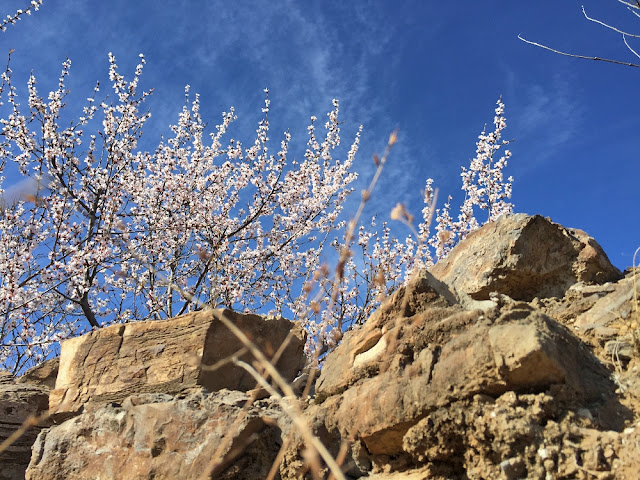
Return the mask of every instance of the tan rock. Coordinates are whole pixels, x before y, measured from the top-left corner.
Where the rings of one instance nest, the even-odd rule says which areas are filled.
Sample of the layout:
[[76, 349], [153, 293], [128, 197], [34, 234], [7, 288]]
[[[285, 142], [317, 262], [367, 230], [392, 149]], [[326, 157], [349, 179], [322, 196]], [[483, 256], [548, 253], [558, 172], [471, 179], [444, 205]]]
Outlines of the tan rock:
[[[462, 311], [456, 306], [425, 309], [409, 317], [394, 319], [382, 314], [371, 318], [369, 323], [345, 336], [345, 342], [330, 354], [316, 387], [317, 397], [326, 411], [326, 424], [339, 430], [343, 437], [362, 440], [371, 456], [393, 456], [403, 453], [403, 439], [409, 428], [439, 408], [480, 395], [495, 397], [509, 391], [520, 392], [542, 392], [552, 387], [577, 402], [600, 402], [605, 395], [612, 396], [615, 388], [605, 367], [592, 356], [568, 330], [550, 318], [520, 301], [500, 305], [492, 312]], [[367, 352], [376, 351], [366, 362], [360, 360], [364, 352], [354, 356], [353, 351], [360, 345], [368, 346]], [[377, 350], [383, 341], [390, 348]], [[376, 329], [380, 331], [381, 335], [371, 333]]]
[[27, 480], [87, 480], [91, 479], [128, 480], [153, 480], [196, 479], [206, 471], [212, 458], [220, 459], [220, 465], [210, 478], [248, 480], [265, 478], [278, 452], [283, 428], [287, 425], [276, 404], [268, 401], [261, 401], [259, 406], [251, 406], [242, 411], [250, 396], [240, 392], [221, 390], [213, 394], [197, 389], [189, 393], [178, 396], [163, 394], [139, 394], [128, 397], [121, 406], [109, 405], [83, 414], [42, 432], [33, 447], [34, 453], [26, 474]]
[[562, 297], [571, 286], [579, 281], [598, 284], [617, 280], [622, 277], [622, 273], [610, 263], [605, 253], [595, 240], [580, 230], [565, 228], [539, 215], [516, 214], [504, 216], [470, 234], [451, 251], [447, 257], [429, 270], [438, 279], [448, 284], [460, 296], [468, 295], [475, 300], [487, 300], [491, 291], [505, 294], [515, 299], [529, 301], [536, 297]]
[[38, 385], [45, 385], [51, 389], [55, 388], [55, 384], [59, 367], [59, 357], [57, 357], [46, 361], [26, 371], [23, 375], [16, 379], [17, 384], [28, 383]]
[[[218, 319], [223, 314], [255, 342], [268, 357], [272, 357], [288, 337], [288, 344], [276, 365], [283, 376], [291, 382], [305, 363], [304, 351], [305, 335], [300, 327], [283, 318], [267, 318], [256, 315], [247, 315], [224, 310], [205, 310], [162, 321], [148, 321], [107, 327], [62, 343], [59, 370], [55, 388], [50, 394], [50, 408], [58, 414], [78, 412], [85, 408], [112, 402], [119, 402], [131, 394], [151, 392], [173, 394], [194, 386], [201, 386], [212, 392], [225, 388], [246, 391], [256, 387], [256, 381], [244, 369], [227, 363], [217, 364], [237, 353], [241, 359], [252, 361], [250, 355], [243, 350], [243, 345]], [[216, 363], [219, 367], [212, 370], [205, 367]]]
[[605, 327], [611, 324], [623, 322], [629, 319], [635, 310], [634, 305], [634, 285], [633, 278], [626, 278], [616, 283], [614, 291], [601, 298], [599, 298], [591, 308], [577, 317], [575, 321], [575, 325], [585, 331], [601, 327]]
[[0, 385], [3, 384], [13, 384], [15, 380], [15, 379], [14, 375], [10, 372], [5, 370], [0, 370]]
[[431, 478], [430, 472], [428, 468], [420, 468], [418, 469], [412, 469], [400, 472], [386, 473], [375, 473], [366, 477], [370, 480], [424, 480], [427, 478]]
[[317, 395], [324, 397], [341, 392], [371, 371], [379, 369], [384, 362], [389, 350], [396, 347], [395, 335], [402, 324], [415, 316], [429, 312], [429, 316], [435, 321], [440, 318], [444, 318], [455, 312], [462, 312], [462, 307], [456, 305], [457, 301], [446, 285], [436, 279], [426, 270], [418, 273], [407, 286], [401, 287], [388, 298], [364, 325], [347, 332], [344, 336], [339, 347], [327, 357], [316, 386]]
[[[48, 387], [26, 384], [22, 385], [12, 384], [0, 384], [0, 444], [18, 430], [29, 417], [37, 417], [47, 412], [48, 405]], [[40, 431], [40, 427], [32, 427], [22, 435], [5, 451], [0, 454], [0, 480], [12, 480], [24, 478], [24, 473], [31, 458], [31, 447]], [[49, 425], [45, 421], [43, 425]]]

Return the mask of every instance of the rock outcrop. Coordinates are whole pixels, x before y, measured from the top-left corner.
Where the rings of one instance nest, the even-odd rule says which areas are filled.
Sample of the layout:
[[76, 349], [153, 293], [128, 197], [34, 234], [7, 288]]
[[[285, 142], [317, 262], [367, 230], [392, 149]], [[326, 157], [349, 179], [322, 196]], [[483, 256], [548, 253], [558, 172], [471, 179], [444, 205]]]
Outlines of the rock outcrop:
[[578, 282], [600, 284], [621, 279], [622, 275], [611, 263], [598, 243], [581, 230], [565, 228], [539, 215], [516, 214], [503, 217], [471, 233], [443, 260], [437, 263], [430, 271], [435, 277], [451, 286], [458, 295], [467, 295], [475, 300], [487, 300], [491, 292], [499, 292], [517, 300], [529, 301], [536, 297], [563, 297], [568, 288]]
[[268, 357], [272, 357], [286, 340], [286, 346], [279, 356], [276, 366], [282, 375], [291, 382], [304, 365], [304, 345], [306, 337], [301, 328], [282, 318], [240, 314], [229, 310], [203, 310], [164, 321], [152, 321], [110, 326], [63, 342], [55, 389], [51, 391], [49, 404], [51, 411], [60, 416], [81, 411], [90, 406], [122, 401], [127, 396], [138, 393], [157, 393], [176, 394], [190, 387], [201, 386], [212, 392], [225, 388], [244, 392], [256, 387], [256, 381], [242, 368], [228, 363], [215, 368], [216, 364], [237, 354], [239, 359], [250, 360], [250, 355], [245, 351], [242, 343], [218, 320], [223, 314], [246, 334]]
[[315, 428], [333, 431], [336, 438], [356, 439], [361, 445], [353, 450], [354, 475], [363, 475], [371, 470], [383, 471], [391, 466], [400, 470], [428, 466], [424, 478], [502, 478], [505, 470], [512, 471], [507, 478], [543, 478], [565, 468], [566, 479], [578, 471], [568, 468], [557, 455], [545, 465], [537, 451], [573, 434], [572, 422], [556, 425], [569, 415], [583, 428], [588, 427], [594, 430], [621, 430], [630, 416], [615, 395], [616, 386], [606, 368], [566, 327], [526, 303], [499, 296], [494, 307], [487, 310], [465, 311], [456, 306], [444, 307], [426, 304], [405, 318], [389, 306], [402, 304], [402, 297], [411, 293], [411, 283], [380, 309], [363, 328], [348, 333], [325, 365], [316, 388], [319, 405], [315, 417], [323, 422]]
[[[287, 397], [268, 376], [262, 390], [238, 363], [260, 369], [239, 343], [217, 320], [223, 311], [200, 312], [162, 322], [149, 322], [106, 328], [63, 344], [58, 377], [48, 403], [63, 413], [54, 417], [59, 423], [42, 429], [34, 443], [26, 479], [184, 479], [327, 478], [331, 469], [308, 442], [311, 433], [340, 464], [343, 478], [400, 479], [636, 479], [640, 463], [640, 350], [636, 342], [640, 320], [630, 273], [623, 280], [594, 240], [582, 232], [564, 228], [538, 216], [513, 215], [482, 228], [456, 247], [444, 263], [419, 274], [388, 298], [364, 324], [346, 332], [340, 345], [325, 358], [312, 398]], [[226, 313], [271, 358], [286, 338], [290, 345], [275, 365], [291, 383], [303, 364], [301, 331], [287, 321]], [[40, 381], [51, 377], [52, 371], [29, 374]], [[0, 387], [26, 387], [10, 379]], [[312, 371], [299, 376], [293, 384], [299, 385]]]
[[[7, 372], [0, 376], [0, 446], [6, 441], [27, 422], [38, 417], [45, 415], [48, 409], [49, 387], [45, 384], [41, 384], [36, 380], [16, 382], [11, 375]], [[52, 423], [45, 420], [39, 425], [28, 429], [3, 451], [0, 454], [0, 480], [12, 480], [24, 478], [24, 474], [31, 457], [31, 448], [40, 430]]]
[[243, 392], [222, 390], [213, 395], [199, 388], [177, 395], [158, 393], [137, 394], [127, 397], [121, 404], [111, 403], [91, 412], [80, 415], [40, 435], [33, 448], [33, 456], [26, 478], [34, 480], [47, 479], [67, 480], [106, 479], [118, 478], [130, 480], [147, 479], [195, 479], [209, 469], [213, 478], [248, 480], [265, 478], [278, 453], [283, 433], [279, 424], [287, 426], [287, 422], [273, 400], [263, 400], [245, 408], [250, 397]]

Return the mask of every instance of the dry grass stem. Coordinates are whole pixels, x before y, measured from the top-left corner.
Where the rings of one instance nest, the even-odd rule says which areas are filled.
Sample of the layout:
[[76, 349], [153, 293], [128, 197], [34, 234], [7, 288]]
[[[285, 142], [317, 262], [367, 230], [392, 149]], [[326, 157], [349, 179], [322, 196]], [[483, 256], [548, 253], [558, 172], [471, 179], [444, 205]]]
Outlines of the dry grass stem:
[[24, 421], [22, 425], [0, 444], [0, 455], [6, 450], [14, 443], [32, 427], [36, 426], [42, 422], [47, 420], [51, 415], [47, 412], [39, 416], [31, 415]]
[[[339, 466], [319, 439], [314, 436], [297, 403], [297, 399], [294, 392], [289, 384], [280, 374], [275, 367], [252, 341], [229, 319], [222, 312], [217, 317], [243, 344], [252, 354], [266, 373], [270, 375], [285, 396], [280, 395], [269, 383], [262, 374], [258, 373], [252, 366], [239, 360], [235, 360], [234, 363], [241, 366], [253, 376], [257, 382], [279, 401], [285, 412], [292, 420], [308, 447], [313, 447], [315, 453], [321, 457], [330, 470], [338, 480], [343, 480], [344, 478]], [[203, 479], [208, 477], [203, 475]]]

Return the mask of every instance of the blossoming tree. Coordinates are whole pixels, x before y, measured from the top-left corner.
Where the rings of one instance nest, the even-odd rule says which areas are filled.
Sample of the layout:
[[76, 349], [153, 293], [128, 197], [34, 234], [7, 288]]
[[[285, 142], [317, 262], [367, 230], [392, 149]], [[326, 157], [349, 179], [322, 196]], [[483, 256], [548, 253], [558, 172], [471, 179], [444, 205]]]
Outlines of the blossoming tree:
[[[26, 106], [21, 103], [11, 77], [10, 61], [0, 78], [0, 175], [15, 169], [32, 187], [13, 200], [3, 190], [5, 178], [0, 177], [0, 367], [17, 373], [53, 354], [59, 341], [113, 323], [166, 318], [209, 305], [286, 315], [300, 321], [309, 333], [309, 355], [335, 347], [345, 329], [363, 323], [384, 298], [418, 271], [445, 257], [457, 242], [482, 224], [475, 217], [477, 210], [487, 210], [485, 223], [511, 211], [511, 176], [505, 181], [502, 172], [511, 154], [508, 150], [497, 160], [499, 149], [508, 143], [500, 137], [506, 125], [503, 102], [499, 99], [492, 133], [481, 132], [475, 157], [461, 173], [465, 198], [456, 221], [450, 215], [451, 198], [438, 210], [432, 179], [427, 180], [421, 221], [415, 229], [412, 215], [400, 204], [390, 214], [410, 226], [414, 234], [401, 240], [393, 236], [390, 226], [373, 218], [367, 226], [357, 227], [362, 208], [349, 223], [343, 238], [337, 235], [347, 224], [340, 216], [356, 175], [350, 170], [359, 145], [360, 131], [340, 160], [339, 102], [335, 99], [321, 135], [317, 130], [317, 118], [311, 117], [305, 153], [300, 161], [288, 159], [291, 135], [286, 131], [275, 154], [269, 144], [269, 97], [266, 89], [263, 117], [252, 140], [246, 144], [228, 136], [236, 116], [232, 107], [208, 135], [197, 95], [191, 97], [187, 85], [184, 106], [168, 138], [150, 152], [138, 147], [150, 113], [143, 108], [150, 93], [138, 87], [145, 61], [142, 55], [130, 82], [119, 73], [114, 56], [109, 56], [109, 77], [112, 94], [103, 97], [98, 83], [78, 118], [68, 122], [66, 80], [72, 62], [64, 62], [57, 89], [42, 98], [33, 73], [28, 81]], [[368, 190], [363, 191], [361, 208], [367, 202], [396, 137], [393, 133], [383, 159], [373, 158], [379, 168]], [[339, 260], [333, 276], [326, 265], [319, 265], [322, 250], [333, 247]], [[0, 23], [1, 30], [42, 5], [39, 0]], [[429, 229], [434, 216], [437, 223], [433, 235]]]
[[[284, 308], [299, 310], [299, 281], [318, 268], [319, 254], [331, 231], [338, 227], [338, 217], [356, 174], [349, 171], [358, 147], [359, 132], [343, 160], [332, 158], [340, 142], [337, 100], [328, 115], [323, 137], [318, 137], [313, 116], [304, 159], [288, 161], [289, 133], [285, 133], [278, 152], [273, 155], [268, 148], [269, 108], [268, 91], [255, 139], [246, 146], [233, 138], [223, 147], [222, 139], [235, 118], [233, 109], [226, 113], [207, 141], [197, 95], [186, 103], [169, 137], [152, 152], [138, 150], [138, 142], [149, 114], [141, 109], [150, 92], [138, 91], [144, 60], [143, 56], [130, 82], [118, 73], [115, 57], [110, 56], [110, 81], [115, 97], [99, 102], [97, 85], [80, 118], [65, 127], [62, 120], [70, 62], [64, 62], [58, 88], [45, 99], [39, 95], [33, 74], [28, 83], [28, 105], [19, 105], [9, 66], [3, 75], [0, 93], [6, 100], [7, 114], [0, 122], [0, 169], [14, 161], [22, 175], [32, 178], [41, 187], [16, 203], [3, 205], [0, 215], [0, 312], [1, 364], [18, 370], [45, 357], [56, 341], [109, 323], [174, 316], [206, 303], [281, 314]], [[88, 134], [100, 119], [98, 130]]]
[[[341, 337], [335, 333], [335, 327], [351, 326], [363, 323], [379, 304], [380, 300], [408, 281], [416, 271], [430, 267], [447, 256], [451, 249], [472, 231], [502, 215], [512, 213], [514, 206], [508, 201], [511, 197], [513, 177], [505, 178], [503, 172], [512, 153], [505, 149], [501, 156], [499, 151], [510, 143], [501, 136], [507, 124], [504, 114], [504, 104], [501, 98], [497, 101], [494, 119], [494, 131], [487, 132], [486, 126], [480, 134], [476, 146], [476, 155], [467, 167], [461, 167], [462, 190], [466, 193], [456, 221], [451, 216], [451, 195], [441, 209], [436, 209], [437, 194], [431, 178], [427, 179], [424, 194], [424, 206], [419, 224], [414, 227], [414, 216], [400, 203], [391, 212], [391, 219], [403, 222], [411, 228], [413, 234], [401, 239], [393, 236], [390, 227], [385, 223], [377, 230], [375, 217], [367, 228], [360, 226], [352, 248], [353, 253], [345, 262], [345, 271], [340, 282], [336, 283], [326, 278], [323, 283], [325, 294], [321, 302], [326, 308], [315, 308], [316, 321], [310, 324], [308, 329], [319, 335], [330, 347]], [[338, 250], [343, 247], [336, 241], [332, 244]], [[435, 231], [430, 230], [435, 219]]]
[[19, 21], [25, 16], [30, 16], [33, 11], [39, 10], [43, 0], [33, 0], [23, 9], [19, 9], [13, 14], [9, 14], [4, 18], [0, 20], [0, 31], [4, 32], [9, 25], [15, 25]]

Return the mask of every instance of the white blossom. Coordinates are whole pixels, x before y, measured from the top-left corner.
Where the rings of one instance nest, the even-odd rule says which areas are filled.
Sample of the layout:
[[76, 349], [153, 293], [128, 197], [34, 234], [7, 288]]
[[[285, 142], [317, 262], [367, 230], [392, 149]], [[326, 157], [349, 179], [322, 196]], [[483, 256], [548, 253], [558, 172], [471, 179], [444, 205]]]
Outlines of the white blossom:
[[[185, 104], [169, 134], [151, 153], [137, 147], [149, 114], [142, 104], [151, 92], [138, 89], [145, 59], [142, 55], [130, 81], [119, 73], [115, 57], [109, 53], [109, 77], [114, 97], [97, 100], [98, 84], [77, 121], [66, 127], [61, 120], [68, 93], [65, 82], [71, 67], [70, 60], [64, 61], [57, 88], [44, 98], [38, 93], [34, 74], [28, 81], [28, 105], [19, 106], [8, 68], [3, 86], [8, 108], [0, 122], [0, 172], [8, 160], [17, 163], [23, 176], [44, 179], [28, 198], [0, 210], [0, 345], [0, 365], [16, 372], [48, 356], [60, 340], [107, 324], [152, 318], [167, 318], [206, 304], [251, 311], [282, 313], [291, 306], [300, 313], [301, 281], [316, 268], [328, 234], [340, 226], [338, 218], [355, 175], [350, 169], [359, 144], [359, 132], [342, 160], [336, 155], [340, 140], [337, 99], [328, 115], [322, 140], [311, 126], [307, 152], [301, 162], [289, 161], [291, 135], [285, 131], [276, 154], [270, 151], [269, 97], [266, 89], [263, 116], [252, 141], [244, 144], [231, 138], [225, 147], [223, 139], [236, 117], [232, 107], [210, 135], [206, 133], [206, 122], [201, 118], [199, 95], [190, 96], [189, 85], [185, 89]], [[96, 133], [86, 136], [83, 129], [98, 128]]]

